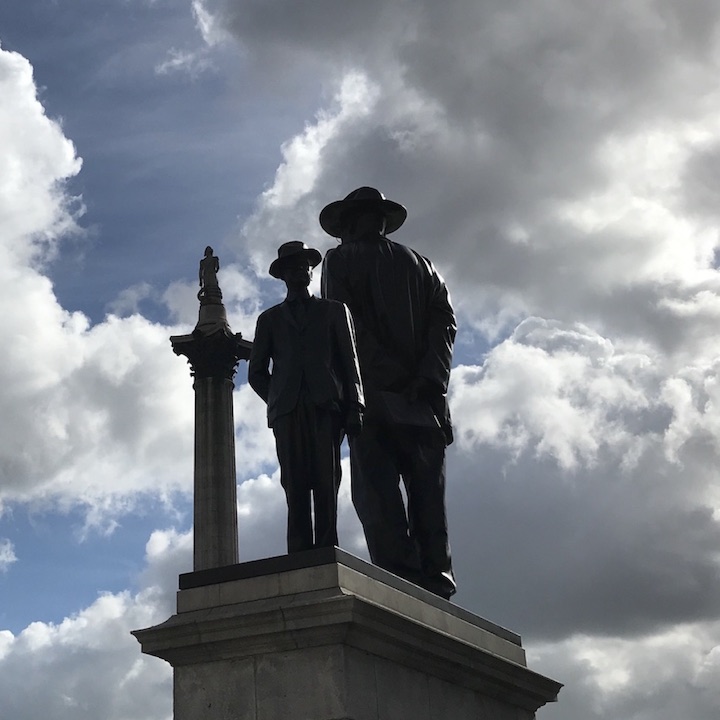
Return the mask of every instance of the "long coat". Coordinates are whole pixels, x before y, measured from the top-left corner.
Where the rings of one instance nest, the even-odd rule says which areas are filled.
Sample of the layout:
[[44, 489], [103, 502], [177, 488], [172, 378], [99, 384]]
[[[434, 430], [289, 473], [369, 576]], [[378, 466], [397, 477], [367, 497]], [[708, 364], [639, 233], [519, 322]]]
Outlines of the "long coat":
[[275, 419], [294, 410], [303, 385], [307, 396], [316, 406], [336, 407], [345, 415], [354, 403], [363, 407], [364, 401], [356, 350], [354, 327], [349, 311], [343, 303], [311, 296], [305, 303], [305, 321], [298, 322], [287, 301], [266, 310], [259, 316], [248, 371], [248, 382], [267, 405], [268, 426], [273, 427]]
[[356, 326], [358, 350], [369, 415], [373, 412], [377, 391], [387, 390], [402, 393], [414, 378], [425, 378], [435, 390], [431, 399], [433, 409], [448, 442], [452, 442], [452, 429], [446, 397], [451, 367], [453, 345], [456, 333], [456, 319], [445, 282], [430, 261], [410, 248], [378, 235], [372, 235], [352, 243], [345, 243], [327, 252], [322, 269], [322, 296], [344, 302], [349, 308]]

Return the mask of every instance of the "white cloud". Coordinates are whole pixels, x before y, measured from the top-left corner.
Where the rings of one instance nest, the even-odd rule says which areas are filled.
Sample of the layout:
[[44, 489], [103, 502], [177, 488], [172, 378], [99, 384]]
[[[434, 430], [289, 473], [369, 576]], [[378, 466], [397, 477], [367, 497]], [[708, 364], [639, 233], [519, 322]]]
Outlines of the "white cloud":
[[617, 350], [609, 340], [579, 324], [570, 326], [531, 317], [521, 323], [509, 338], [492, 349], [482, 366], [459, 366], [453, 372], [450, 394], [459, 445], [470, 452], [478, 443], [500, 446], [514, 456], [531, 448], [538, 458], [547, 454], [564, 470], [595, 465], [602, 447], [629, 469], [633, 468], [644, 449], [654, 438], [661, 439], [664, 428], [651, 425], [646, 435], [642, 425], [653, 418], [669, 422], [672, 410], [660, 401], [662, 378], [653, 356], [635, 349]]
[[[460, 581], [460, 604], [473, 602], [491, 617], [538, 637], [609, 633], [628, 634], [662, 632], [667, 625], [716, 618], [720, 587], [717, 545], [720, 539], [716, 469], [720, 463], [718, 435], [717, 362], [701, 358], [695, 364], [679, 365], [640, 344], [615, 343], [578, 324], [570, 325], [533, 318], [524, 321], [508, 339], [491, 349], [481, 366], [459, 366], [454, 370], [450, 394], [457, 440], [449, 455], [448, 503], [451, 509], [451, 529], [458, 572], [474, 570]], [[479, 578], [495, 577], [492, 589]], [[530, 603], [522, 587], [532, 588]]]
[[168, 51], [166, 59], [156, 65], [155, 70], [156, 74], [161, 75], [169, 75], [173, 73], [183, 72], [187, 74], [194, 80], [198, 78], [201, 74], [213, 68], [212, 62], [208, 57], [205, 49], [190, 51], [172, 48]]
[[[197, 299], [190, 327], [174, 328], [152, 323], [137, 313], [139, 303], [157, 292], [145, 285], [128, 288], [112, 305], [124, 318], [112, 315], [92, 327], [84, 314], [67, 312], [57, 300], [50, 280], [43, 274], [43, 264], [65, 234], [74, 230], [73, 199], [68, 195], [63, 182], [79, 171], [81, 163], [58, 123], [48, 118], [37, 98], [30, 64], [18, 54], [0, 50], [0, 92], [4, 99], [0, 113], [0, 183], [0, 308], [9, 342], [0, 373], [0, 412], [14, 421], [6, 424], [0, 443], [0, 504], [13, 502], [52, 503], [55, 508], [85, 507], [89, 523], [112, 527], [112, 515], [128, 511], [141, 496], [152, 495], [170, 503], [174, 494], [190, 492], [192, 467], [192, 384], [186, 364], [172, 353], [168, 336], [189, 330], [197, 320]], [[237, 315], [246, 304], [252, 312], [254, 287], [235, 270], [227, 294]], [[165, 299], [170, 302], [173, 296], [169, 289]]]
[[0, 573], [6, 572], [11, 565], [16, 562], [18, 558], [15, 553], [13, 543], [7, 539], [0, 539]]
[[717, 623], [678, 624], [659, 634], [629, 640], [622, 638], [579, 635], [557, 644], [538, 645], [529, 650], [528, 658], [533, 667], [542, 667], [548, 672], [565, 678], [566, 686], [561, 692], [558, 705], [547, 706], [538, 713], [538, 719], [585, 717], [590, 719], [631, 717], [640, 720], [674, 720], [679, 717], [696, 718], [712, 718], [720, 711], [719, 670], [720, 633]]
[[[322, 112], [313, 124], [285, 144], [285, 160], [244, 233], [258, 270], [265, 269], [268, 252], [259, 241], [269, 233], [280, 240], [299, 236], [325, 248], [332, 243], [317, 228], [318, 209], [358, 185], [373, 184], [409, 207], [409, 220], [396, 237], [427, 253], [447, 276], [462, 314], [477, 328], [498, 335], [528, 314], [588, 323], [613, 335], [644, 336], [668, 351], [692, 353], [701, 334], [718, 324], [717, 308], [694, 300], [700, 292], [718, 293], [718, 275], [711, 265], [717, 238], [715, 219], [686, 213], [685, 168], [716, 148], [720, 122], [720, 97], [715, 84], [720, 54], [715, 36], [703, 30], [718, 18], [715, 10], [672, 9], [658, 1], [635, 8], [556, 2], [540, 7], [501, 8], [491, 3], [455, 2], [440, 11], [429, 3], [366, 5], [360, 18], [342, 6], [323, 3], [302, 10], [282, 0], [260, 4], [239, 0], [209, 0], [203, 4], [216, 21], [235, 34], [269, 84], [285, 71], [318, 77], [318, 84], [337, 93], [348, 78], [362, 76], [373, 90], [373, 103], [328, 134]], [[685, 321], [692, 312], [703, 327], [698, 332]], [[713, 175], [707, 161], [701, 167], [705, 185]]]
[[163, 661], [141, 654], [139, 645], [129, 631], [163, 622], [174, 610], [174, 594], [178, 572], [187, 571], [192, 551], [192, 535], [166, 530], [153, 533], [146, 546], [146, 568], [142, 576], [142, 587], [136, 594], [129, 591], [101, 594], [91, 605], [57, 624], [34, 622], [16, 635], [6, 631], [0, 632], [0, 693], [3, 698], [3, 713], [17, 720], [30, 720], [42, 716], [61, 720], [65, 718], [106, 718], [110, 720], [125, 720], [142, 717], [148, 720], [171, 720], [171, 667]]
[[[378, 98], [377, 90], [363, 73], [351, 72], [342, 78], [329, 110], [320, 110], [313, 123], [307, 125], [303, 132], [284, 144], [282, 148], [283, 160], [276, 172], [273, 184], [260, 196], [254, 215], [244, 223], [242, 234], [257, 274], [267, 278], [266, 268], [274, 257], [276, 248], [284, 242], [302, 237], [312, 244], [310, 238], [319, 234], [317, 228], [317, 199], [313, 192], [325, 162], [324, 154], [331, 142], [371, 113]], [[272, 247], [267, 241], [268, 235], [273, 237]], [[327, 238], [320, 238], [321, 242], [328, 245]]]
[[[123, 320], [113, 316], [90, 329], [76, 321], [43, 323], [43, 332], [16, 335], [24, 341], [16, 344], [2, 373], [9, 390], [0, 399], [3, 412], [15, 419], [0, 442], [4, 471], [3, 500], [58, 500], [66, 505], [80, 503], [110, 511], [115, 503], [127, 502], [135, 494], [151, 493], [169, 499], [174, 491], [190, 489], [187, 468], [191, 466], [191, 439], [183, 444], [182, 438], [192, 438], [192, 401], [189, 377], [183, 363], [171, 354], [167, 328], [154, 325], [136, 314]], [[34, 305], [28, 304], [23, 318], [25, 326], [35, 316], [39, 320], [56, 301], [48, 294]], [[46, 360], [55, 355], [52, 365]]]
[[338, 108], [334, 113], [321, 112], [314, 124], [307, 126], [302, 134], [295, 137], [282, 147], [284, 161], [277, 170], [272, 188], [263, 193], [261, 203], [269, 211], [279, 208], [292, 207], [313, 188], [321, 168], [321, 153], [325, 146], [342, 131], [343, 124], [355, 118], [365, 116], [372, 110], [377, 94], [365, 75], [357, 73], [350, 73], [343, 78], [338, 92], [334, 100]]
[[161, 592], [156, 603], [158, 616], [164, 615], [168, 616], [175, 612], [175, 596], [174, 592], [177, 588], [178, 575], [182, 573], [191, 572], [193, 568], [193, 534], [192, 530], [181, 532], [174, 528], [155, 530], [150, 536], [145, 547], [145, 554], [146, 566], [140, 575], [139, 581], [142, 588], [158, 588]]
[[212, 14], [207, 11], [203, 4], [202, 0], [192, 0], [191, 6], [197, 27], [207, 45], [212, 47], [230, 39], [230, 35], [216, 19]]
[[0, 49], [0, 94], [3, 98], [0, 114], [0, 183], [0, 260], [0, 283], [14, 287], [18, 280], [16, 263], [40, 262], [47, 258], [59, 236], [76, 229], [75, 215], [80, 209], [77, 199], [64, 194], [60, 182], [79, 173], [81, 163], [71, 142], [65, 138], [59, 125], [47, 117], [38, 99], [30, 63], [17, 53]]
[[109, 311], [114, 315], [122, 317], [129, 315], [140, 313], [140, 303], [153, 297], [153, 290], [149, 283], [143, 282], [124, 289], [115, 299], [108, 304]]

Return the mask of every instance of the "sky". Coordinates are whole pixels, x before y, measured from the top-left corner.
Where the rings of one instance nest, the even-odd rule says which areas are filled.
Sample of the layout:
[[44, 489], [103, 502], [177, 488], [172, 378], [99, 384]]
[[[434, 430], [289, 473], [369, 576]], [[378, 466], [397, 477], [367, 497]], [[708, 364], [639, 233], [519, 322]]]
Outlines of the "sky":
[[[392, 238], [432, 258], [450, 288], [460, 323], [449, 392], [457, 439], [448, 452], [448, 515], [458, 585], [457, 604], [522, 635], [531, 669], [565, 683], [558, 702], [539, 711], [538, 720], [716, 720], [720, 714], [720, 272], [720, 5], [713, 0], [556, 0], [338, 1], [240, 0], [10, 0], [0, 5], [0, 305], [4, 343], [0, 379], [0, 720], [168, 720], [171, 716], [171, 669], [159, 659], [142, 656], [130, 630], [162, 622], [173, 612], [178, 573], [192, 570], [192, 387], [187, 364], [172, 353], [168, 336], [188, 332], [197, 320], [197, 266], [208, 243], [221, 259], [220, 281], [233, 330], [251, 339], [258, 312], [282, 299], [282, 287], [266, 273], [280, 243], [299, 238], [324, 252], [335, 243], [317, 224], [319, 210], [359, 186], [372, 185], [408, 208], [408, 221]], [[284, 552], [285, 510], [271, 433], [241, 365], [236, 376], [235, 402], [240, 558], [247, 561]], [[339, 521], [341, 547], [367, 558], [345, 473]]]

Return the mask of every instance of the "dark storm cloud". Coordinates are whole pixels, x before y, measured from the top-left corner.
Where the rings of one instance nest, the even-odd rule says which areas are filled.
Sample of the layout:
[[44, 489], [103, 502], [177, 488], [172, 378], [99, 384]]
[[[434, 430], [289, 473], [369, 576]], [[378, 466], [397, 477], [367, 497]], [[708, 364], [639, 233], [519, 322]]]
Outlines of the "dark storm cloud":
[[[291, 223], [302, 233], [301, 216], [311, 219], [303, 234], [320, 236], [314, 217], [324, 204], [364, 182], [374, 184], [409, 208], [409, 221], [396, 237], [428, 254], [452, 280], [458, 304], [480, 327], [499, 304], [516, 307], [516, 319], [528, 312], [567, 320], [582, 319], [612, 331], [638, 335], [649, 320], [660, 346], [683, 347], [686, 314], [677, 314], [669, 298], [685, 304], [704, 284], [716, 293], [719, 279], [692, 277], [690, 270], [707, 268], [713, 252], [706, 225], [684, 228], [672, 183], [696, 141], [681, 135], [685, 126], [711, 117], [718, 67], [710, 27], [717, 27], [719, 9], [710, 3], [632, 5], [559, 2], [509, 6], [505, 3], [406, 3], [364, 8], [358, 20], [344, 5], [310, 6], [299, 19], [290, 3], [208, 2], [254, 57], [292, 56], [293, 72], [310, 74], [327, 88], [349, 69], [364, 74], [377, 96], [369, 110], [348, 123], [323, 145], [313, 179], [306, 182], [305, 195], [286, 207], [259, 214], [262, 223]], [[272, 82], [281, 69], [271, 62], [256, 68]]]
[[566, 637], [575, 633], [631, 637], [648, 635], [674, 623], [715, 619], [720, 601], [720, 580], [716, 556], [720, 541], [720, 531], [708, 505], [687, 498], [686, 488], [675, 490], [694, 479], [680, 466], [671, 474], [650, 460], [630, 472], [601, 457], [602, 471], [578, 471], [568, 475], [551, 462], [540, 460], [528, 451], [509, 464], [505, 453], [488, 450], [468, 456], [455, 452], [449, 460], [453, 470], [449, 497], [455, 556], [461, 590], [459, 604], [472, 603], [472, 610], [520, 631], [528, 641]]

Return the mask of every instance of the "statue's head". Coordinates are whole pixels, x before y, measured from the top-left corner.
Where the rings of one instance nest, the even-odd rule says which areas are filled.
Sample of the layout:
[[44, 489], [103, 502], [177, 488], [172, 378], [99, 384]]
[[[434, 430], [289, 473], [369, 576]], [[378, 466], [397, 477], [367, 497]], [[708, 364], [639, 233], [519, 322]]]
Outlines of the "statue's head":
[[213, 249], [211, 246], [207, 246], [204, 253], [205, 257], [209, 257], [213, 255]]
[[347, 230], [348, 225], [355, 222], [361, 217], [365, 218], [364, 224], [373, 229], [381, 232], [384, 223], [384, 234], [392, 233], [403, 224], [407, 216], [407, 210], [400, 204], [385, 198], [381, 192], [374, 188], [365, 186], [352, 191], [344, 199], [333, 202], [326, 206], [320, 213], [319, 220], [322, 228], [331, 236], [341, 238]]
[[286, 269], [298, 267], [302, 264], [306, 264], [309, 269], [316, 267], [321, 261], [322, 257], [319, 251], [313, 248], [309, 248], [304, 242], [298, 241], [290, 241], [281, 245], [278, 249], [278, 257], [271, 264], [269, 270], [270, 275], [278, 279], [285, 279]]

